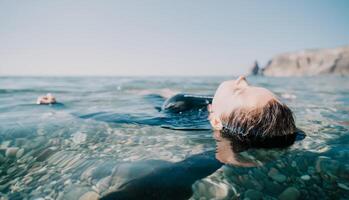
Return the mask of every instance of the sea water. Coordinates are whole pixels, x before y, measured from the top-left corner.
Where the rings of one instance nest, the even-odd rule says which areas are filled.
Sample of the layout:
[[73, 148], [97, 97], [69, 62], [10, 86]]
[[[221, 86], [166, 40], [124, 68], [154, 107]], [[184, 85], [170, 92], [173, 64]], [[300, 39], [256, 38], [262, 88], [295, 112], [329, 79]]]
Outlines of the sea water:
[[[125, 183], [146, 176], [148, 172], [156, 173], [157, 165], [166, 167], [201, 153], [216, 150], [216, 144], [211, 130], [200, 129], [209, 126], [207, 120], [192, 120], [179, 123], [171, 122], [177, 128], [185, 127], [182, 131], [162, 127], [163, 117], [157, 108], [161, 105], [161, 99], [149, 99], [147, 95], [169, 91], [195, 94], [212, 95], [220, 82], [231, 77], [45, 77], [0, 77], [0, 199], [95, 199], [116, 190]], [[251, 150], [239, 153], [260, 165], [253, 167], [242, 167], [231, 165], [224, 165], [215, 171], [189, 185], [191, 192], [189, 198], [194, 199], [337, 199], [349, 198], [349, 79], [344, 77], [315, 77], [291, 78], [249, 77], [248, 81], [252, 84], [268, 88], [278, 95], [294, 112], [297, 127], [306, 133], [306, 138], [285, 149], [259, 150]], [[54, 105], [35, 105], [36, 98], [51, 92], [60, 104]], [[164, 186], [155, 184], [156, 193], [166, 192]], [[177, 194], [170, 198], [181, 199], [181, 187], [175, 187]], [[186, 182], [186, 176], [177, 176], [176, 183]], [[138, 199], [151, 198], [152, 194], [148, 194]], [[100, 118], [83, 116], [104, 116]], [[192, 125], [194, 129], [185, 130]]]

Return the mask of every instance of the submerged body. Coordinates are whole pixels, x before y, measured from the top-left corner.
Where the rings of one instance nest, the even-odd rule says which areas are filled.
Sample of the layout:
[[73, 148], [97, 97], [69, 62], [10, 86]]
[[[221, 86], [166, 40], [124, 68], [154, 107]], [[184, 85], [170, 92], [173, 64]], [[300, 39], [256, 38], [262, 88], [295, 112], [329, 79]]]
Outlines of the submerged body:
[[101, 200], [129, 200], [146, 199], [153, 200], [170, 199], [177, 200], [190, 198], [192, 194], [192, 184], [196, 181], [206, 177], [214, 172], [222, 166], [222, 163], [215, 159], [214, 152], [212, 151], [207, 152], [191, 156], [182, 161], [174, 163], [164, 161], [153, 166], [151, 170], [144, 175], [135, 179], [130, 180], [122, 185], [114, 192], [108, 194], [101, 198]]

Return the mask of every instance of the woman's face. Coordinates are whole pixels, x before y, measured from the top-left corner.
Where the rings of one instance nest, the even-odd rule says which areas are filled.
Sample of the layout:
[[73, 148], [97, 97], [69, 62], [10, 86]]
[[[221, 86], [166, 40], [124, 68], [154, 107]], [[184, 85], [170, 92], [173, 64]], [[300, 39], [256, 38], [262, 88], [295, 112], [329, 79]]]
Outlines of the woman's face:
[[210, 115], [212, 114], [216, 117], [224, 116], [228, 116], [233, 110], [238, 109], [253, 109], [257, 108], [262, 107], [267, 104], [270, 100], [275, 99], [277, 100], [274, 94], [265, 88], [250, 86], [246, 80], [245, 76], [241, 76], [235, 80], [223, 81], [225, 82], [221, 83], [217, 89], [213, 99], [212, 104], [209, 109]]

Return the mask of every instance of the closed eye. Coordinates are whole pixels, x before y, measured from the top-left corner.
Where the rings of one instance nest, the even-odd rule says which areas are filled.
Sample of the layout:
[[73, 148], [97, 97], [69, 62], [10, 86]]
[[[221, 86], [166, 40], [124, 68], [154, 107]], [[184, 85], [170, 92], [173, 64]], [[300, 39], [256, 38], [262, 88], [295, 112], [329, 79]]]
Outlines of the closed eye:
[[236, 94], [240, 94], [243, 90], [244, 89], [240, 87], [236, 87], [233, 89], [233, 93]]

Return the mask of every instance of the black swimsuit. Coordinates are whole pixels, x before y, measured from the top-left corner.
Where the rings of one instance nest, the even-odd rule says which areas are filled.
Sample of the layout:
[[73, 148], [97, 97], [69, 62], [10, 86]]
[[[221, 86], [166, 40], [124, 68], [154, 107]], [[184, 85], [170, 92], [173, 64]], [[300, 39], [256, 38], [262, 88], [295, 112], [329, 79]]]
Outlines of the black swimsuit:
[[162, 106], [162, 111], [177, 113], [188, 111], [199, 111], [206, 110], [208, 104], [211, 104], [212, 102], [213, 97], [200, 95], [184, 94], [180, 93], [180, 94], [175, 95], [165, 101]]
[[102, 112], [92, 113], [84, 115], [80, 115], [79, 117], [85, 119], [94, 119], [100, 121], [108, 122], [118, 124], [136, 124], [154, 126], [159, 126], [163, 128], [178, 130], [212, 130], [207, 119], [208, 115], [207, 109], [207, 105], [211, 103], [213, 98], [210, 96], [186, 94], [179, 93], [166, 100], [159, 95], [154, 94], [145, 96], [144, 98], [152, 103], [159, 112], [157, 115], [147, 116], [149, 115], [134, 115], [126, 113], [118, 113]]

